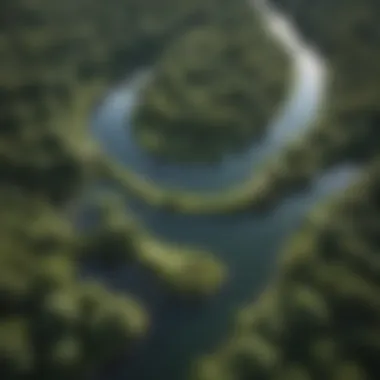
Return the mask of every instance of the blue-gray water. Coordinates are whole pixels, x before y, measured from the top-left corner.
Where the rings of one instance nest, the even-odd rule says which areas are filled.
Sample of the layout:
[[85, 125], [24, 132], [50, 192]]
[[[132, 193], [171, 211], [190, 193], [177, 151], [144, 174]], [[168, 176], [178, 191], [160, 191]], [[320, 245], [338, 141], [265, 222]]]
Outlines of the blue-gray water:
[[123, 268], [106, 273], [88, 268], [88, 274], [104, 279], [108, 285], [117, 290], [127, 290], [142, 300], [152, 317], [152, 329], [148, 338], [141, 347], [130, 356], [123, 365], [107, 373], [107, 379], [115, 379], [148, 380], [153, 379], [178, 380], [185, 379], [185, 373], [193, 358], [216, 346], [228, 332], [236, 308], [254, 300], [268, 282], [273, 271], [277, 254], [289, 235], [296, 230], [308, 210], [327, 195], [346, 187], [357, 171], [350, 167], [341, 167], [326, 174], [316, 181], [312, 189], [306, 193], [286, 200], [272, 212], [264, 216], [246, 215], [208, 217], [204, 216], [184, 216], [157, 211], [134, 201], [132, 207], [136, 214], [145, 221], [147, 226], [161, 237], [177, 242], [194, 245], [212, 250], [228, 265], [230, 272], [230, 279], [220, 293], [206, 302], [198, 305], [174, 300], [167, 295], [164, 288], [155, 283], [146, 272], [141, 273], [140, 268]]
[[[120, 365], [107, 369], [106, 379], [153, 380], [183, 380], [191, 360], [217, 345], [227, 333], [237, 307], [255, 299], [268, 282], [273, 271], [276, 257], [283, 243], [300, 224], [308, 210], [327, 195], [345, 188], [356, 176], [358, 169], [351, 166], [342, 166], [333, 169], [316, 180], [310, 188], [302, 193], [287, 199], [274, 210], [266, 215], [245, 214], [222, 216], [186, 216], [159, 211], [136, 200], [130, 201], [129, 205], [139, 218], [160, 237], [173, 241], [197, 246], [212, 250], [229, 265], [230, 280], [218, 295], [204, 303], [192, 304], [169, 297], [162, 288], [146, 273], [140, 273], [140, 268], [122, 268], [108, 273], [91, 267], [86, 268], [86, 275], [105, 279], [108, 284], [115, 289], [128, 291], [140, 298], [152, 316], [152, 328], [148, 339]], [[92, 123], [92, 132], [108, 155], [161, 184], [205, 191], [217, 191], [233, 185], [248, 176], [257, 165], [277, 151], [288, 141], [303, 132], [317, 115], [325, 84], [324, 68], [319, 58], [288, 30], [290, 26], [278, 15], [266, 14], [268, 26], [272, 23], [273, 32], [286, 37], [289, 41], [282, 41], [295, 55], [295, 81], [289, 99], [274, 120], [268, 137], [264, 141], [238, 156], [228, 157], [219, 165], [167, 165], [155, 162], [137, 147], [130, 132], [130, 119], [131, 111], [138, 98], [139, 81], [132, 81], [129, 86], [120, 86], [108, 95], [95, 114]]]
[[128, 83], [123, 83], [110, 92], [103, 105], [95, 115], [93, 122], [93, 130], [98, 139], [103, 142], [102, 147], [106, 153], [135, 170], [142, 176], [149, 178], [159, 184], [176, 188], [183, 188], [201, 191], [212, 191], [232, 187], [249, 176], [252, 172], [264, 159], [269, 157], [288, 142], [303, 133], [308, 126], [318, 115], [323, 103], [323, 95], [325, 91], [327, 73], [321, 58], [310, 47], [306, 46], [293, 29], [278, 13], [265, 8], [262, 13], [267, 25], [268, 32], [280, 41], [283, 48], [292, 58], [293, 64], [288, 97], [279, 108], [277, 113], [270, 124], [269, 133], [260, 143], [255, 143], [247, 150], [238, 154], [226, 156], [222, 162], [210, 164], [170, 164], [161, 162], [149, 156], [134, 142], [131, 125], [132, 111], [138, 100], [139, 89], [148, 81], [151, 74], [150, 70], [143, 70], [137, 74]]

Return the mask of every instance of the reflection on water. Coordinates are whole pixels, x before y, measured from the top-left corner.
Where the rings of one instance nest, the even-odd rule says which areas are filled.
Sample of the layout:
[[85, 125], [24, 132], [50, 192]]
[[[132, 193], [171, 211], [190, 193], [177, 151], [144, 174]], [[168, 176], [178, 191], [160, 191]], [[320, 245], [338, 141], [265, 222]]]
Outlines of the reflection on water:
[[[297, 229], [307, 211], [332, 191], [338, 191], [346, 187], [356, 176], [360, 170], [350, 167], [342, 167], [329, 172], [316, 181], [309, 192], [288, 199], [270, 213], [261, 216], [246, 214], [224, 216], [186, 216], [158, 211], [138, 202], [130, 204], [138, 216], [158, 235], [169, 240], [207, 248], [218, 253], [218, 256], [228, 264], [230, 272], [229, 281], [219, 294], [202, 305], [192, 305], [169, 298], [164, 290], [138, 268], [121, 268], [107, 274], [103, 272], [96, 274], [117, 290], [127, 290], [141, 299], [151, 314], [153, 323], [151, 334], [140, 349], [135, 352], [121, 368], [112, 368], [111, 374], [107, 371], [107, 376], [117, 379], [149, 380], [155, 378], [171, 380], [185, 379], [185, 373], [191, 359], [215, 346], [228, 330], [236, 308], [255, 298], [262, 290], [273, 272], [276, 256], [288, 236]], [[94, 275], [94, 270], [89, 269], [89, 274]]]
[[132, 110], [138, 100], [139, 90], [149, 78], [149, 74], [139, 73], [127, 84], [123, 84], [108, 95], [94, 116], [93, 127], [94, 134], [102, 144], [103, 149], [112, 157], [132, 168], [142, 175], [151, 179], [162, 185], [180, 188], [216, 191], [221, 188], [225, 189], [231, 187], [251, 175], [254, 168], [296, 136], [302, 134], [318, 115], [326, 84], [326, 70], [322, 59], [311, 49], [305, 45], [289, 22], [276, 12], [265, 6], [261, 6], [268, 30], [291, 55], [294, 65], [294, 76], [289, 97], [271, 123], [268, 136], [259, 144], [253, 144], [251, 148], [244, 152], [226, 156], [222, 163], [204, 164], [171, 164], [163, 163], [147, 155], [136, 145], [132, 134], [131, 121]]
[[[113, 288], [130, 291], [142, 300], [152, 316], [153, 324], [151, 334], [141, 347], [125, 360], [121, 366], [109, 368], [103, 378], [141, 380], [183, 380], [191, 359], [216, 345], [228, 329], [236, 308], [256, 297], [268, 282], [273, 269], [277, 253], [287, 237], [298, 227], [307, 211], [328, 194], [345, 188], [357, 175], [359, 169], [349, 166], [340, 166], [320, 177], [302, 194], [289, 198], [267, 215], [244, 214], [223, 216], [185, 216], [156, 210], [136, 200], [129, 202], [129, 206], [156, 234], [172, 241], [204, 247], [218, 253], [219, 257], [227, 263], [230, 269], [230, 279], [220, 294], [203, 304], [193, 305], [170, 298], [154, 280], [141, 273], [138, 267], [124, 268], [108, 273], [87, 267], [85, 275], [95, 276], [105, 279]], [[256, 145], [242, 155], [227, 158], [220, 165], [163, 165], [146, 156], [135, 144], [131, 136], [130, 119], [131, 112], [137, 100], [138, 89], [141, 84], [138, 78], [127, 86], [122, 86], [110, 94], [94, 116], [93, 133], [101, 142], [106, 152], [141, 174], [164, 184], [196, 189], [205, 188], [214, 190], [230, 186], [248, 175], [263, 158], [271, 155], [287, 142], [306, 129], [318, 112], [325, 84], [325, 69], [318, 56], [304, 46], [295, 32], [281, 16], [264, 7], [263, 11], [269, 28], [275, 28], [279, 37], [284, 36], [282, 43], [294, 51], [297, 74], [289, 101], [274, 121], [270, 134], [260, 145]]]

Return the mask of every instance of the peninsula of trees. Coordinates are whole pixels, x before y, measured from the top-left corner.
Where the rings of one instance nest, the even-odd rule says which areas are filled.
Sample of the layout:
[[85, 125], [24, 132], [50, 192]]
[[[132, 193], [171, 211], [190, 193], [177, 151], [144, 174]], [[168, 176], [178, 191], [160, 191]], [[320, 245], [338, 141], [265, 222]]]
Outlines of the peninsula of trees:
[[229, 154], [241, 151], [262, 138], [275, 115], [286, 98], [290, 80], [290, 60], [284, 51], [266, 30], [255, 9], [246, 2], [237, 1], [223, 4], [214, 10], [215, 16], [208, 22], [190, 29], [181, 35], [164, 50], [154, 68], [152, 79], [141, 92], [139, 104], [134, 113], [132, 120], [128, 120], [126, 128], [132, 128], [139, 144], [154, 156], [166, 160], [200, 162], [216, 161]]

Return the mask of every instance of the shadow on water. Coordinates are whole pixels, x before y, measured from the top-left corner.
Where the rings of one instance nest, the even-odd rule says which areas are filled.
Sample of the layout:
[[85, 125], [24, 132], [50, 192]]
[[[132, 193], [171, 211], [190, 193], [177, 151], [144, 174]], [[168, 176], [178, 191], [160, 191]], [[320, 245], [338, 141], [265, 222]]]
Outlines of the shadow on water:
[[279, 42], [282, 47], [289, 55], [292, 61], [293, 71], [288, 96], [269, 125], [267, 136], [261, 142], [252, 144], [249, 149], [235, 154], [227, 155], [221, 162], [213, 163], [195, 163], [179, 164], [163, 162], [148, 155], [135, 143], [132, 127], [133, 111], [138, 102], [141, 88], [146, 85], [153, 73], [150, 69], [141, 70], [128, 81], [114, 88], [108, 95], [95, 113], [92, 124], [93, 133], [101, 143], [103, 149], [108, 155], [158, 184], [172, 188], [187, 189], [202, 191], [216, 191], [234, 186], [251, 175], [253, 170], [265, 160], [298, 135], [302, 134], [318, 115], [321, 108], [326, 87], [327, 77], [327, 70], [321, 57], [312, 49], [304, 44], [291, 24], [276, 11], [261, 4], [261, 11], [267, 29]]
[[[299, 226], [307, 211], [323, 198], [332, 193], [344, 189], [358, 175], [359, 167], [341, 166], [331, 170], [319, 178], [305, 191], [287, 199], [271, 212], [264, 215], [254, 215], [247, 212], [238, 215], [214, 216], [184, 216], [155, 209], [135, 199], [128, 201], [128, 207], [158, 236], [171, 241], [209, 249], [214, 252], [228, 265], [230, 272], [229, 281], [219, 294], [205, 302], [196, 304], [170, 297], [162, 286], [137, 266], [119, 268], [110, 272], [91, 266], [84, 268], [83, 276], [103, 279], [111, 288], [130, 292], [142, 301], [151, 315], [153, 324], [149, 337], [119, 365], [112, 365], [100, 378], [140, 380], [180, 380], [186, 378], [185, 374], [191, 359], [215, 346], [228, 329], [236, 308], [255, 298], [263, 289], [272, 275], [277, 254], [287, 237]], [[216, 190], [230, 186], [245, 178], [263, 159], [273, 154], [291, 139], [305, 130], [318, 111], [324, 85], [324, 71], [321, 62], [294, 37], [288, 36], [296, 53], [298, 82], [284, 112], [275, 120], [268, 138], [237, 157], [231, 157], [218, 165], [162, 165], [149, 158], [134, 144], [130, 126], [131, 113], [136, 102], [139, 86], [138, 81], [133, 81], [127, 86], [121, 86], [109, 94], [93, 117], [93, 134], [101, 143], [106, 153], [141, 174], [161, 184], [196, 189]], [[267, 19], [277, 27], [285, 27], [276, 13], [277, 19]], [[272, 17], [269, 12], [265, 17]]]
[[86, 268], [85, 275], [102, 279], [112, 288], [130, 292], [142, 301], [150, 313], [153, 321], [152, 329], [148, 338], [121, 366], [115, 366], [107, 370], [108, 377], [112, 374], [112, 379], [121, 379], [146, 380], [154, 378], [174, 380], [185, 378], [185, 372], [192, 358], [215, 346], [228, 329], [236, 308], [257, 297], [264, 288], [273, 272], [277, 254], [287, 237], [298, 228], [308, 210], [321, 200], [333, 192], [344, 189], [359, 174], [359, 169], [347, 166], [333, 169], [317, 180], [309, 191], [288, 199], [271, 212], [261, 216], [246, 214], [213, 217], [209, 216], [185, 216], [158, 211], [136, 201], [129, 202], [129, 206], [154, 233], [167, 240], [205, 248], [214, 251], [229, 267], [230, 277], [228, 282], [219, 294], [207, 301], [196, 304], [172, 298], [166, 293], [165, 289], [138, 266], [121, 268], [106, 273], [93, 267]]

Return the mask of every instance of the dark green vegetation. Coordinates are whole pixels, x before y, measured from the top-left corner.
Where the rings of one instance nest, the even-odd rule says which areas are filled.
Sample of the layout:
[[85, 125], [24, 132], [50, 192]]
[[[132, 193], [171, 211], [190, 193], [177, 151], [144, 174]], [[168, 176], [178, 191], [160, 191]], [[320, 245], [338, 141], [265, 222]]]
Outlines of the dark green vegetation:
[[215, 16], [209, 22], [191, 29], [180, 37], [164, 51], [155, 68], [154, 77], [142, 92], [142, 101], [136, 109], [132, 124], [136, 135], [141, 145], [154, 155], [175, 161], [209, 161], [217, 160], [229, 153], [242, 150], [264, 135], [270, 121], [286, 96], [287, 85], [289, 81], [289, 60], [286, 54], [268, 34], [257, 14], [247, 2], [231, 1], [228, 5], [215, 9]]
[[[380, 11], [380, 3], [374, 0], [349, 0], [329, 2], [325, 1], [310, 1], [274, 0], [273, 2], [290, 15], [304, 36], [326, 57], [331, 69], [331, 80], [326, 109], [319, 121], [305, 136], [301, 136], [277, 157], [260, 173], [260, 177], [266, 184], [267, 192], [273, 203], [289, 192], [307, 184], [322, 170], [342, 161], [367, 162], [379, 153], [380, 129], [380, 38], [377, 15]], [[256, 200], [252, 197], [252, 205], [257, 204]]]
[[69, 224], [45, 198], [23, 194], [18, 188], [14, 187], [1, 191], [1, 205], [0, 304], [0, 372], [3, 379], [17, 379], [26, 377], [66, 379], [85, 374], [97, 362], [116, 355], [134, 340], [141, 337], [147, 330], [148, 317], [143, 309], [129, 296], [110, 293], [98, 283], [89, 281], [77, 281], [78, 269], [77, 262], [83, 246], [82, 238], [78, 237]]
[[261, 200], [267, 195], [273, 202], [306, 184], [322, 170], [340, 161], [361, 162], [364, 166], [363, 177], [353, 187], [313, 211], [284, 250], [273, 283], [259, 301], [240, 312], [229, 339], [212, 354], [199, 361], [194, 369], [193, 378], [199, 380], [238, 380], [242, 379], [279, 380], [373, 380], [378, 378], [378, 360], [380, 353], [380, 163], [380, 60], [378, 15], [380, 11], [380, 3], [375, 1], [344, 0], [335, 2], [306, 0], [300, 1], [277, 0], [273, 1], [291, 15], [305, 36], [322, 51], [330, 62], [332, 73], [329, 104], [321, 121], [307, 134], [286, 149], [260, 173], [260, 178], [266, 185], [264, 194], [258, 194]]
[[[172, 246], [149, 237], [142, 227], [124, 217], [121, 221], [117, 213], [123, 206], [111, 204], [96, 230], [83, 235], [72, 228], [69, 217], [84, 184], [96, 179], [96, 161], [99, 156], [98, 150], [87, 134], [87, 122], [91, 109], [106, 87], [126, 71], [152, 58], [163, 43], [187, 25], [199, 22], [209, 14], [211, 2], [177, 1], [162, 2], [101, 0], [5, 0], [0, 3], [0, 225], [1, 246], [0, 255], [0, 378], [5, 380], [16, 379], [69, 379], [82, 378], [98, 366], [122, 352], [147, 332], [148, 317], [142, 307], [129, 296], [111, 293], [97, 282], [78, 280], [79, 263], [88, 260], [101, 260], [108, 265], [120, 265], [131, 260], [138, 260], [174, 291], [200, 295], [213, 293], [224, 278], [224, 267], [206, 253]], [[203, 273], [203, 282], [192, 276], [182, 276], [189, 266]], [[154, 253], [158, 250], [176, 264], [166, 268], [164, 260], [157, 261]]]
[[363, 179], [349, 190], [324, 206], [316, 208], [306, 220], [300, 230], [286, 246], [280, 260], [277, 275], [271, 286], [256, 303], [239, 312], [229, 339], [214, 353], [201, 360], [195, 368], [194, 379], [201, 380], [247, 379], [300, 380], [324, 379], [329, 380], [377, 380], [380, 346], [380, 276], [379, 241], [380, 231], [380, 166], [378, 161], [371, 165]]
[[124, 261], [135, 262], [149, 270], [172, 291], [187, 296], [195, 296], [200, 297], [210, 295], [216, 292], [225, 279], [226, 275], [225, 267], [207, 252], [200, 249], [185, 248], [175, 244], [165, 243], [160, 241], [146, 231], [130, 213], [126, 215], [126, 210], [123, 200], [112, 194], [102, 194], [100, 199], [96, 200], [95, 206], [99, 212], [100, 226], [89, 231], [83, 242], [83, 252], [91, 258], [112, 266]]
[[[107, 201], [102, 213], [103, 227], [82, 236], [72, 228], [65, 213], [71, 210], [71, 202], [86, 181], [94, 179], [99, 151], [86, 135], [85, 122], [92, 105], [107, 85], [131, 67], [152, 58], [152, 54], [187, 25], [206, 23], [216, 6], [229, 4], [221, 1], [164, 1], [100, 0], [6, 0], [1, 2], [0, 21], [0, 236], [0, 379], [64, 379], [81, 378], [142, 336], [147, 328], [148, 318], [143, 309], [129, 296], [110, 293], [101, 284], [78, 280], [78, 262], [90, 259], [102, 260], [109, 264], [137, 260], [174, 288], [199, 293], [194, 277], [182, 276], [187, 272], [204, 273], [201, 294], [215, 287], [206, 275], [211, 272], [217, 284], [224, 273], [210, 257], [153, 241], [136, 221], [117, 213], [122, 208]], [[380, 302], [379, 234], [380, 206], [380, 171], [377, 157], [378, 149], [379, 95], [378, 2], [367, 0], [343, 0], [336, 2], [309, 0], [289, 2], [282, 0], [281, 4], [292, 13], [303, 31], [326, 54], [334, 71], [329, 107], [325, 119], [299, 146], [284, 153], [287, 170], [272, 170], [271, 175], [282, 180], [289, 191], [307, 167], [311, 174], [333, 162], [349, 158], [369, 162], [362, 182], [339, 198], [311, 215], [284, 253], [276, 281], [259, 302], [240, 314], [230, 341], [197, 367], [195, 377], [199, 379], [236, 379], [284, 380], [289, 379], [376, 380], [376, 361], [379, 356]]]

